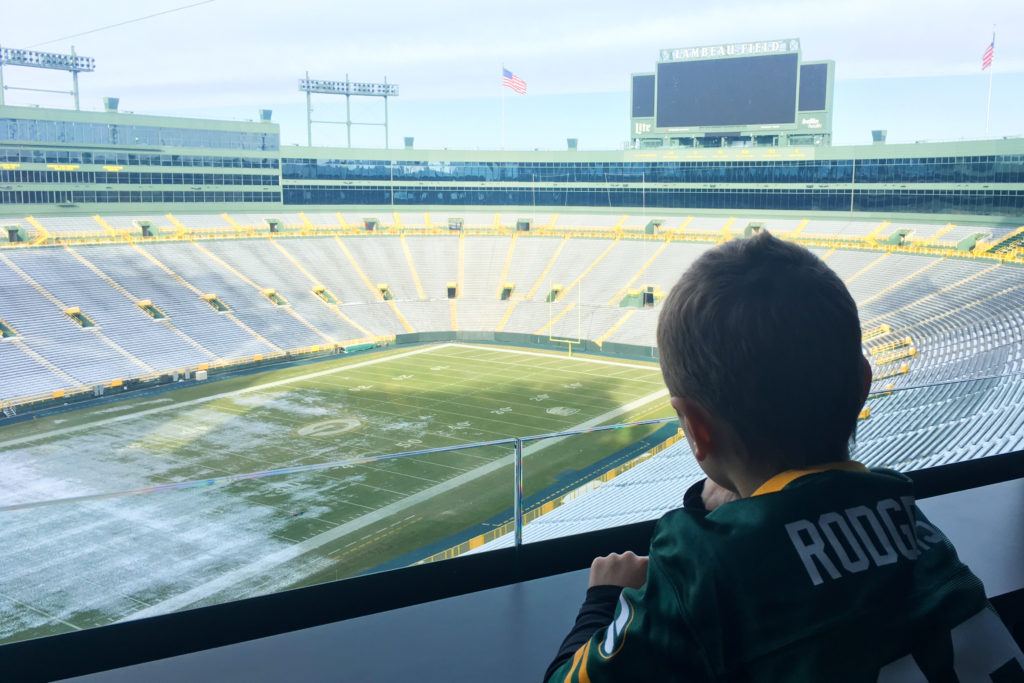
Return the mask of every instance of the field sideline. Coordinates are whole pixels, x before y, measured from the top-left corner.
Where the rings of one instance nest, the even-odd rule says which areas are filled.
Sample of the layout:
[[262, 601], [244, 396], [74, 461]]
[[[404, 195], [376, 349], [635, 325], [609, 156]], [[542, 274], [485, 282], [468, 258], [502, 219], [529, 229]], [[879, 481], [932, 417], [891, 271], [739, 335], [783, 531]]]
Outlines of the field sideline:
[[[348, 576], [460, 532], [511, 506], [511, 460], [506, 446], [344, 466], [344, 462], [397, 451], [447, 446], [669, 415], [657, 365], [488, 346], [445, 344], [328, 361], [183, 388], [157, 397], [123, 401], [0, 428], [0, 508], [7, 507], [0, 535], [7, 574], [1, 593], [0, 642], [97, 625]], [[528, 447], [525, 486], [527, 496], [643, 437], [647, 432], [637, 428]], [[333, 464], [324, 469], [238, 481], [227, 486], [182, 485], [204, 479]], [[80, 502], [11, 509], [47, 501], [85, 497]], [[141, 495], [116, 495], [157, 486], [180, 487]]]

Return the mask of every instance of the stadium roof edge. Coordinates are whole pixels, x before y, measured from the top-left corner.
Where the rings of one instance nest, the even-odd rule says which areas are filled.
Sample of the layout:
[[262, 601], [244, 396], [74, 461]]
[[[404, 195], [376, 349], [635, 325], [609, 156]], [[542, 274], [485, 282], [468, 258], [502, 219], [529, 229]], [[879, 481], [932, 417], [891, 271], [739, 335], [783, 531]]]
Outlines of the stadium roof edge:
[[[977, 156], [1024, 154], [1024, 136], [996, 139], [907, 143], [878, 145], [703, 148], [670, 147], [643, 149], [581, 151], [559, 150], [532, 150], [401, 149], [288, 146], [280, 146], [280, 156], [287, 158], [442, 161], [565, 162], [569, 161], [614, 163], [636, 162], [762, 161], [767, 160], [792, 161], [817, 159], [828, 160]], [[79, 111], [64, 109], [0, 105], [0, 118], [158, 126], [203, 130], [280, 132], [280, 124], [272, 122], [207, 119], [123, 112]]]
[[23, 119], [50, 121], [73, 121], [87, 123], [157, 126], [203, 130], [221, 130], [243, 132], [259, 131], [277, 133], [281, 125], [272, 121], [243, 121], [134, 113], [129, 111], [86, 111], [28, 106], [0, 105], [0, 118]]

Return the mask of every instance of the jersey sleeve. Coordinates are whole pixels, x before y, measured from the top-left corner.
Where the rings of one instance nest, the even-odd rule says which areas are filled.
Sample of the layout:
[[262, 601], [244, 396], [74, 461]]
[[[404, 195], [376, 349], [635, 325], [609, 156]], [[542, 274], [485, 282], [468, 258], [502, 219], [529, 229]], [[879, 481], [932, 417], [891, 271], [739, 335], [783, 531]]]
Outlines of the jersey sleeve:
[[598, 630], [566, 661], [552, 671], [546, 680], [550, 683], [599, 683], [603, 681], [662, 680], [704, 680], [695, 664], [696, 644], [687, 635], [688, 631], [680, 614], [673, 587], [649, 566], [647, 583], [640, 590], [627, 588], [621, 590], [611, 623]]
[[611, 585], [600, 585], [589, 588], [584, 602], [579, 611], [574, 626], [563, 642], [558, 652], [545, 673], [544, 680], [550, 680], [553, 671], [559, 668], [567, 661], [572, 659], [574, 654], [584, 645], [597, 630], [605, 627], [613, 621], [618, 600], [622, 587]]

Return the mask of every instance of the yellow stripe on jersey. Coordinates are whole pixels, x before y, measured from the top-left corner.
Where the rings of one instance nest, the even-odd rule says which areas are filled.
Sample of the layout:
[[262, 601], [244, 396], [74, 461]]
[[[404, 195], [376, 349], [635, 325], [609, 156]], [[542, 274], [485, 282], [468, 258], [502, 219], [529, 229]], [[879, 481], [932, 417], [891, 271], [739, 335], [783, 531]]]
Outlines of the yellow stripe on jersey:
[[589, 674], [587, 670], [587, 662], [591, 645], [593, 641], [592, 639], [586, 643], [583, 654], [581, 658], [581, 667], [578, 678], [578, 683], [590, 683]]
[[848, 461], [836, 461], [801, 470], [787, 470], [772, 477], [755, 490], [751, 497], [780, 491], [791, 482], [808, 475], [831, 470], [860, 471], [867, 471], [866, 467], [859, 462], [846, 460]]
[[589, 646], [589, 640], [585, 645], [580, 647], [573, 656], [572, 664], [564, 679], [564, 683], [572, 683], [572, 679], [581, 659], [583, 657]]

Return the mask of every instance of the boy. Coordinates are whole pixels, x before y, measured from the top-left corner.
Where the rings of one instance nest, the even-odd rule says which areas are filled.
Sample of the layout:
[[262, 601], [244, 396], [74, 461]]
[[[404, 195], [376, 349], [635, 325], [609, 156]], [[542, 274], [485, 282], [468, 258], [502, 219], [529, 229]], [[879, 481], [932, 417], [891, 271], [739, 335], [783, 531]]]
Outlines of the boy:
[[575, 625], [545, 676], [551, 681], [1024, 681], [1024, 656], [986, 600], [981, 582], [960, 562], [948, 540], [915, 508], [910, 479], [889, 471], [872, 472], [849, 459], [848, 445], [869, 388], [872, 373], [862, 354], [860, 326], [855, 303], [841, 280], [811, 252], [763, 232], [749, 239], [733, 241], [704, 253], [683, 275], [663, 304], [657, 335], [663, 375], [693, 454], [708, 478], [687, 491], [682, 509], [667, 513], [655, 528], [649, 558], [615, 554], [593, 561], [587, 598]]

